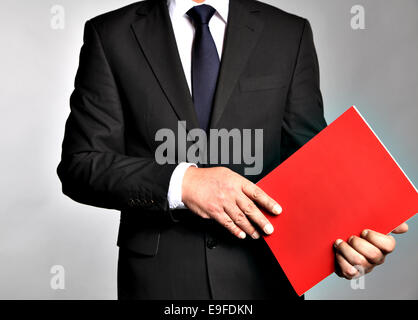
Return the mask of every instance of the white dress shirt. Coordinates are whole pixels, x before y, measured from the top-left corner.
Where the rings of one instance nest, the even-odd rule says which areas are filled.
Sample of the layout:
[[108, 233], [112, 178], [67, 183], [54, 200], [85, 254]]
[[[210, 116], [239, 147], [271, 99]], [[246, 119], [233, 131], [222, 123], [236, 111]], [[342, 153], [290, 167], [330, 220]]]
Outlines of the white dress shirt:
[[[192, 52], [195, 29], [192, 21], [186, 13], [190, 9], [195, 6], [206, 4], [212, 6], [216, 11], [209, 23], [209, 28], [217, 49], [220, 60], [222, 56], [224, 39], [228, 16], [229, 8], [229, 0], [206, 0], [200, 3], [190, 0], [167, 0], [169, 14], [173, 28], [181, 61], [190, 92], [192, 92], [192, 82], [191, 78], [192, 60]], [[170, 209], [184, 209], [185, 207], [182, 201], [182, 184], [184, 175], [187, 169], [191, 166], [197, 166], [191, 163], [180, 163], [173, 172], [170, 180], [168, 194], [168, 200]]]

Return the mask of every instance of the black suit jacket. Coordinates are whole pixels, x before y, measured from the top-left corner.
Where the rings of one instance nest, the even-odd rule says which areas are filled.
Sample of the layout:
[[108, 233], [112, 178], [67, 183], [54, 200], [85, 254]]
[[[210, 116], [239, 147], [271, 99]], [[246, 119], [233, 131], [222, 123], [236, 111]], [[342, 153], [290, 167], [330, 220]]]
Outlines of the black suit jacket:
[[[188, 210], [169, 211], [167, 197], [169, 181], [176, 164], [158, 165], [153, 156], [159, 143], [153, 138], [160, 128], [169, 128], [176, 132], [178, 121], [187, 120], [187, 130], [198, 128], [198, 123], [180, 60], [165, 0], [146, 0], [97, 17], [87, 22], [74, 91], [71, 97], [71, 112], [66, 125], [61, 161], [58, 170], [64, 193], [76, 201], [93, 206], [121, 210], [121, 218], [118, 244], [121, 249], [119, 259], [119, 298], [182, 299], [214, 298], [219, 299], [257, 299], [295, 296], [279, 266], [262, 240], [238, 240], [212, 221], [200, 219]], [[263, 170], [260, 175], [247, 177], [253, 181], [257, 181], [279, 164], [325, 127], [319, 81], [318, 65], [311, 28], [307, 20], [284, 12], [271, 6], [251, 0], [231, 0], [220, 73], [210, 124], [211, 128], [264, 129]], [[243, 176], [245, 165], [225, 165]]]

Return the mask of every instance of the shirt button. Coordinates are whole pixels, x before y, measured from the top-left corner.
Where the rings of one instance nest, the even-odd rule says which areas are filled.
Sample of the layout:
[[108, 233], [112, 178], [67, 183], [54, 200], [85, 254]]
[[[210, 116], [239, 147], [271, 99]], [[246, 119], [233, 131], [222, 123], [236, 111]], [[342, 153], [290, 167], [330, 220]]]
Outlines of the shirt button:
[[207, 246], [208, 247], [206, 248], [213, 249], [217, 246], [217, 241], [215, 239], [209, 238], [211, 239], [208, 239], [206, 244]]

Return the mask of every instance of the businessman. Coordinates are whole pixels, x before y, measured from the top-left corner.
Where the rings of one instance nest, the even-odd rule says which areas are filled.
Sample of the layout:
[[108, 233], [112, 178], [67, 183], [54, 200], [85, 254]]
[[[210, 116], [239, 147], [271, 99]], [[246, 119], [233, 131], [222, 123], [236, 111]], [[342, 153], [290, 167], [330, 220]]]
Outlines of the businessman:
[[[308, 141], [326, 126], [319, 83], [319, 69], [310, 25], [307, 20], [284, 12], [271, 6], [251, 0], [145, 0], [97, 17], [87, 22], [74, 91], [71, 97], [71, 111], [66, 127], [61, 161], [58, 170], [64, 193], [76, 201], [89, 205], [121, 211], [119, 236], [118, 299], [263, 299], [298, 298], [260, 235], [276, 232], [258, 208], [263, 208], [272, 215], [289, 213], [254, 184]], [[180, 137], [179, 123], [188, 134], [197, 129], [208, 132], [212, 129], [264, 130], [262, 143], [253, 143], [253, 154], [262, 157], [262, 170], [256, 174], [248, 175], [242, 162], [199, 163], [180, 156], [179, 145], [184, 142], [188, 148], [197, 141]], [[347, 242], [335, 239], [336, 273], [349, 279], [358, 275], [355, 265], [361, 265], [368, 272], [383, 262], [386, 255], [394, 250], [395, 238], [366, 229], [360, 237], [354, 236]], [[161, 142], [156, 138], [163, 127], [176, 133], [176, 152], [172, 162], [161, 164], [155, 156]], [[393, 231], [399, 233], [408, 231], [404, 224]], [[214, 150], [210, 149], [208, 157], [213, 156]]]

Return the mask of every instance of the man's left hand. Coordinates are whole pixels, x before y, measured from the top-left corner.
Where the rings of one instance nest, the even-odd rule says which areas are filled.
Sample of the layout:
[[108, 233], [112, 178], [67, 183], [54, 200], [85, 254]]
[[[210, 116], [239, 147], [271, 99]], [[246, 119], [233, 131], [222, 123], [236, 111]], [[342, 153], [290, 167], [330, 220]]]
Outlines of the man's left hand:
[[[336, 264], [336, 274], [347, 279], [352, 279], [360, 275], [360, 266], [365, 273], [368, 273], [372, 271], [374, 267], [383, 263], [387, 254], [391, 253], [395, 248], [396, 241], [392, 235], [387, 235], [366, 229], [361, 233], [361, 237], [355, 236], [350, 237], [347, 243], [339, 238], [334, 244]], [[398, 234], [406, 233], [408, 230], [408, 224], [403, 223], [391, 232]]]

